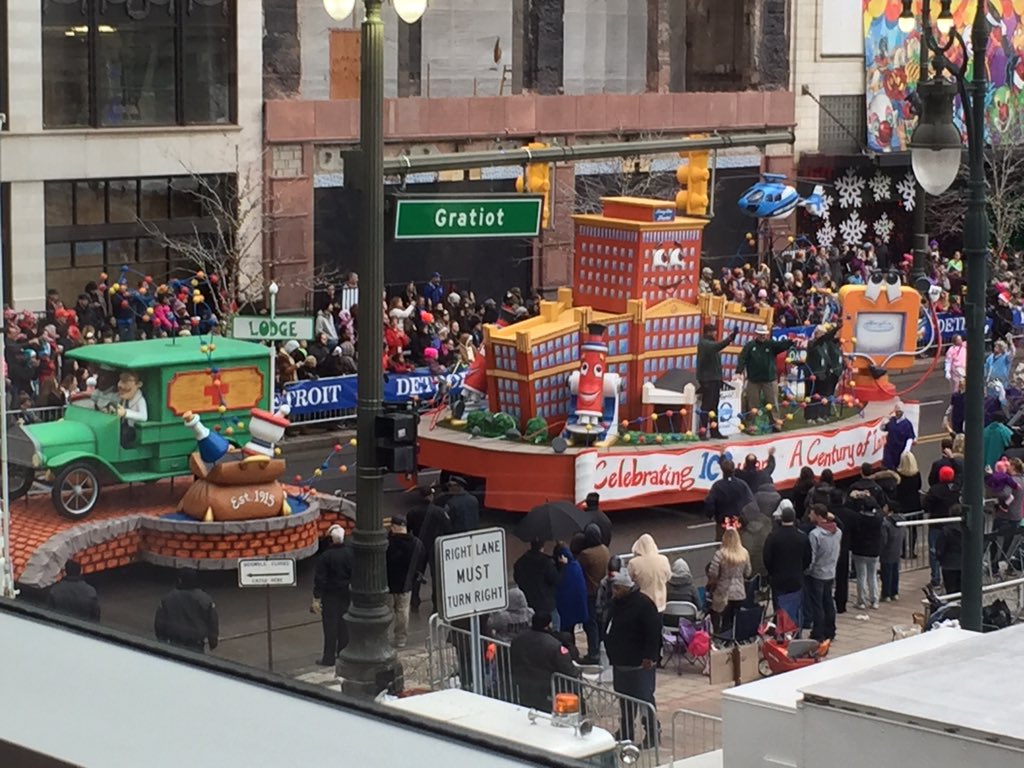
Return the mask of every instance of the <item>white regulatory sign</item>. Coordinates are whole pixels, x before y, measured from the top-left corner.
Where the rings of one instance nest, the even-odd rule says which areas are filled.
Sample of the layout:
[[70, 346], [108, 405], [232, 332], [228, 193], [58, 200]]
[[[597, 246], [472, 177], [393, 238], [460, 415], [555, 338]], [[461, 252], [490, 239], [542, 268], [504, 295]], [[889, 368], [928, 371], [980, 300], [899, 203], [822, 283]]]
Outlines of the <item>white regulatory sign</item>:
[[243, 559], [238, 561], [238, 582], [240, 587], [296, 586], [296, 563], [294, 559]]
[[441, 566], [441, 613], [446, 621], [484, 614], [505, 609], [508, 604], [508, 590], [506, 574], [506, 550], [504, 529], [493, 528], [442, 537], [436, 541], [436, 557]]

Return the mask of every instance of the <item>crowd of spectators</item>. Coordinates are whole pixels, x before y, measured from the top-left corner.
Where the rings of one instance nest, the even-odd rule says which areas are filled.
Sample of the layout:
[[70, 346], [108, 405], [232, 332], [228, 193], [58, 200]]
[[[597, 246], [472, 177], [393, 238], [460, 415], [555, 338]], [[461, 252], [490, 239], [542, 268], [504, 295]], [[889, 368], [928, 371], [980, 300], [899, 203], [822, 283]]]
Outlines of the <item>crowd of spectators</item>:
[[[413, 281], [382, 296], [377, 322], [382, 322], [384, 343], [380, 351], [385, 372], [401, 373], [424, 367], [434, 375], [467, 368], [482, 351], [484, 324], [506, 324], [536, 314], [540, 299], [537, 293], [525, 295], [519, 287], [510, 289], [499, 304], [494, 298], [478, 298], [472, 290], [446, 284], [440, 273], [434, 273], [422, 286]], [[361, 309], [357, 275], [351, 272], [341, 288], [329, 286], [315, 297], [316, 307], [315, 338], [309, 341], [291, 340], [279, 346], [277, 368], [278, 386], [295, 381], [356, 373], [357, 355], [363, 352], [359, 344], [359, 323], [368, 322], [366, 313]]]
[[[5, 309], [6, 366], [10, 408], [58, 407], [85, 385], [88, 373], [75, 364], [64, 365], [63, 352], [82, 345], [194, 332], [218, 332], [217, 318], [200, 291], [214, 292], [209, 278], [182, 280], [158, 288], [145, 280], [129, 291], [126, 279], [109, 285], [102, 274], [99, 281], [88, 282], [74, 301], [66, 304], [56, 291], [49, 290], [44, 313]], [[499, 301], [482, 296], [435, 273], [423, 282], [397, 286], [382, 296], [379, 317], [384, 333], [381, 358], [386, 372], [403, 372], [422, 367], [436, 374], [465, 368], [480, 354], [485, 323], [508, 324], [536, 314], [541, 295], [512, 287]], [[753, 313], [770, 306], [777, 329], [828, 323], [838, 314], [838, 291], [845, 284], [862, 284], [878, 269], [896, 269], [908, 284], [912, 281], [913, 255], [893, 255], [886, 244], [879, 240], [859, 246], [790, 248], [761, 262], [717, 270], [705, 266], [701, 272], [699, 291], [727, 297]], [[360, 307], [358, 275], [350, 272], [343, 282], [315, 294], [315, 338], [291, 340], [278, 345], [277, 384], [355, 373], [359, 352], [359, 326], [367, 314]], [[1024, 302], [1024, 261], [1021, 254], [1005, 254], [989, 259], [992, 268], [987, 297], [992, 339], [1007, 338], [1015, 327], [1013, 310]], [[924, 272], [942, 290], [933, 308], [942, 314], [961, 315], [966, 287], [963, 257], [959, 251], [944, 254], [932, 240]]]

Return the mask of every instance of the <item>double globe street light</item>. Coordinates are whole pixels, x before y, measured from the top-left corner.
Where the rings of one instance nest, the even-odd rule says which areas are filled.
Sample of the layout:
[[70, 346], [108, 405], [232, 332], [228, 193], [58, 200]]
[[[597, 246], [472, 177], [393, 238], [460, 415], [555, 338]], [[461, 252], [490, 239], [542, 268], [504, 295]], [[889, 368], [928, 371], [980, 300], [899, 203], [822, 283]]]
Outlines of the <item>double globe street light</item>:
[[[368, 699], [387, 689], [400, 691], [403, 685], [402, 667], [387, 635], [393, 616], [387, 602], [386, 553], [387, 537], [383, 524], [383, 481], [385, 472], [377, 455], [375, 435], [376, 420], [382, 409], [383, 358], [374, 351], [383, 349], [383, 318], [373, 321], [374, 306], [379, 313], [384, 289], [384, 147], [383, 124], [384, 100], [384, 32], [381, 0], [363, 0], [365, 14], [361, 29], [360, 90], [360, 140], [357, 152], [345, 155], [346, 186], [356, 185], [360, 193], [360, 226], [357, 271], [360, 277], [360, 292], [367, 322], [360, 324], [358, 375], [356, 500], [356, 524], [351, 539], [353, 562], [350, 606], [345, 618], [350, 640], [338, 659], [337, 670], [345, 692]], [[397, 14], [404, 23], [416, 23], [426, 10], [427, 0], [391, 0]], [[334, 20], [342, 21], [353, 13], [356, 0], [323, 0], [324, 9]]]
[[[964, 229], [964, 249], [966, 268], [967, 374], [964, 474], [962, 497], [964, 539], [960, 625], [969, 630], [982, 631], [982, 563], [984, 551], [984, 462], [983, 439], [984, 417], [985, 308], [988, 279], [988, 232], [985, 169], [985, 103], [989, 86], [986, 56], [990, 31], [985, 0], [976, 0], [970, 50], [954, 23], [949, 0], [942, 0], [935, 26], [942, 39], [936, 37], [930, 19], [931, 0], [922, 0], [921, 81], [918, 87], [921, 110], [910, 144], [912, 166], [918, 182], [929, 195], [940, 195], [954, 183], [961, 165], [963, 150], [960, 131], [954, 123], [954, 97], [959, 94], [967, 136], [969, 174], [967, 212]], [[904, 0], [898, 28], [909, 34], [916, 26], [912, 0]], [[947, 55], [955, 44], [962, 51], [962, 63], [957, 65]], [[972, 74], [968, 82], [969, 63]]]

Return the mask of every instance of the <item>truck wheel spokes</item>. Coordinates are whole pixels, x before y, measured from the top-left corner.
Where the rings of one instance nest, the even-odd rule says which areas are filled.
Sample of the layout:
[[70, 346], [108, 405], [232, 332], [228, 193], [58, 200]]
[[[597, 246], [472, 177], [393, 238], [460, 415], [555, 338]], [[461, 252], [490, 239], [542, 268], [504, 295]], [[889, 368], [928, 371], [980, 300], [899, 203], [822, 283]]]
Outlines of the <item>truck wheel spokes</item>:
[[89, 511], [95, 502], [98, 490], [95, 476], [81, 468], [70, 473], [65, 477], [61, 487], [61, 498], [64, 506], [70, 513], [83, 513]]

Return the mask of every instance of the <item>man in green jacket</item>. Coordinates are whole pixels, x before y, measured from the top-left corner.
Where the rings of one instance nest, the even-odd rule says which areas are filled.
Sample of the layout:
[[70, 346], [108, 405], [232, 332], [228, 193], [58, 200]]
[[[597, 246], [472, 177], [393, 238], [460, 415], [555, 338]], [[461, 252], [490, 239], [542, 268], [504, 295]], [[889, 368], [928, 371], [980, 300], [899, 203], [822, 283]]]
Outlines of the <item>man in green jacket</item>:
[[[696, 373], [701, 399], [700, 423], [703, 437], [723, 438], [717, 427], [717, 419], [723, 380], [721, 360], [721, 352], [727, 347], [733, 344], [736, 334], [735, 329], [721, 341], [716, 341], [717, 327], [713, 324], [706, 324], [703, 329], [703, 335], [698, 344], [697, 351]], [[708, 425], [712, 421], [716, 425], [713, 429]], [[714, 418], [709, 417], [711, 413], [715, 414]]]
[[762, 324], [757, 328], [756, 337], [745, 345], [740, 354], [737, 366], [737, 375], [745, 375], [747, 381], [744, 396], [744, 412], [748, 413], [764, 404], [771, 404], [773, 426], [776, 431], [780, 430], [778, 397], [777, 372], [775, 359], [778, 354], [793, 347], [793, 340], [772, 340], [767, 326]]

